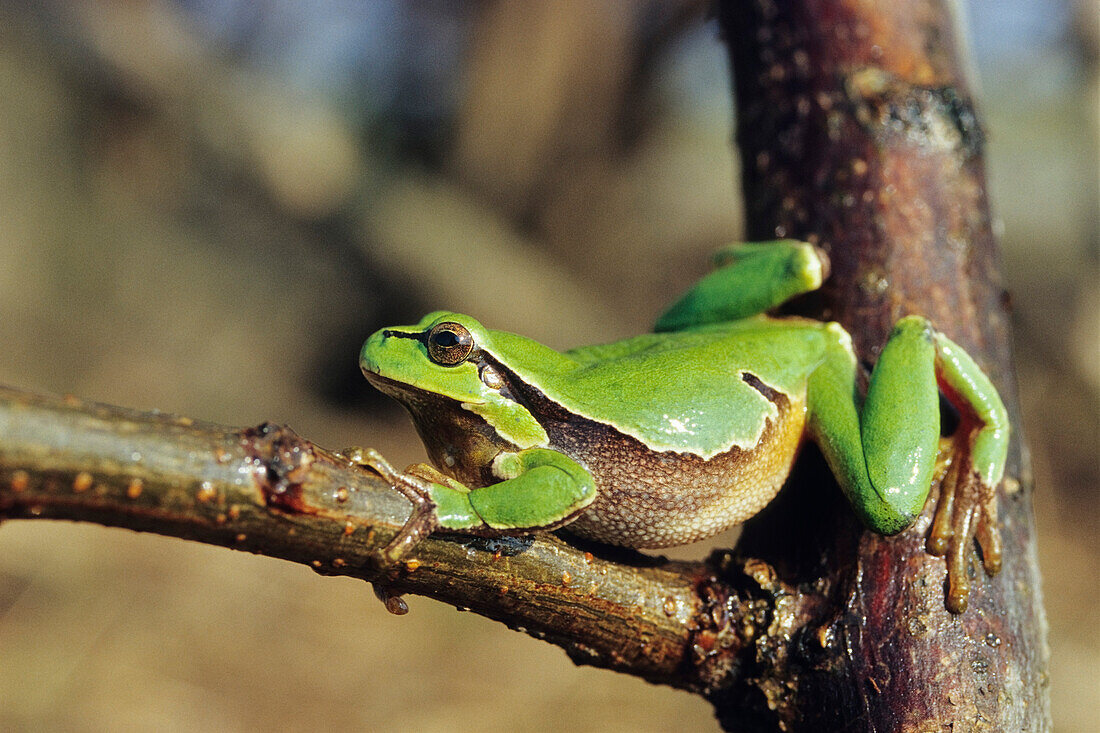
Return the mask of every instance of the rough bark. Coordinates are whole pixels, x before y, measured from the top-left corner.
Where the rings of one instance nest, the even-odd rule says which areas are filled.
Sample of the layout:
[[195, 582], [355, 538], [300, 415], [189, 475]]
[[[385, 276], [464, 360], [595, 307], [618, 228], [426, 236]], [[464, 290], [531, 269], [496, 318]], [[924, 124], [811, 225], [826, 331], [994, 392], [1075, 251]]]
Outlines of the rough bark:
[[[837, 320], [852, 333], [860, 357], [870, 364], [899, 316], [922, 313], [974, 355], [998, 387], [1014, 418], [1017, 414], [1007, 304], [999, 273], [982, 159], [983, 135], [970, 91], [950, 3], [937, 0], [866, 3], [855, 0], [722, 1], [718, 12], [732, 60], [749, 238], [800, 237], [824, 247], [833, 262], [832, 276], [821, 293], [796, 305], [800, 312]], [[822, 604], [782, 649], [757, 657], [759, 667], [713, 698], [728, 729], [867, 730], [1038, 730], [1049, 726], [1045, 631], [1031, 509], [1032, 482], [1016, 433], [1000, 503], [1006, 565], [994, 579], [975, 570], [969, 611], [954, 617], [943, 608], [944, 564], [923, 551], [933, 501], [913, 528], [893, 539], [862, 531], [850, 518], [820, 461], [808, 461], [780, 501], [747, 525], [738, 551], [761, 561], [785, 583], [822, 596]]]
[[402, 592], [426, 595], [501, 621], [513, 628], [563, 647], [578, 663], [620, 670], [660, 683], [696, 689], [703, 685], [688, 658], [697, 641], [714, 630], [713, 608], [725, 609], [728, 600], [705, 564], [659, 561], [631, 552], [576, 548], [551, 535], [494, 540], [436, 535], [420, 543], [413, 559], [381, 572], [373, 566], [371, 554], [392, 537], [410, 512], [408, 502], [373, 473], [274, 424], [238, 430], [175, 416], [27, 393], [0, 387], [0, 517], [11, 519], [65, 519], [96, 522], [220, 545], [306, 564], [321, 574], [353, 576], [371, 581], [392, 612], [403, 613]]

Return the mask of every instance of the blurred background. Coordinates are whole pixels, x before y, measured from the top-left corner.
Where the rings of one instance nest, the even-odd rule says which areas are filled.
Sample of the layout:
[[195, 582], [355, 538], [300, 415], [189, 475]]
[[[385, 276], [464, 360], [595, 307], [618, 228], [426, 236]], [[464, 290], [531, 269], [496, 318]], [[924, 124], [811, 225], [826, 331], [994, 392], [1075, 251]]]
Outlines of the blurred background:
[[[705, 2], [577, 0], [545, 2], [158, 0], [80, 3], [0, 1], [0, 383], [241, 426], [275, 420], [326, 446], [374, 445], [398, 465], [423, 458], [405, 415], [372, 394], [355, 366], [359, 344], [377, 326], [409, 322], [437, 306], [472, 312], [489, 324], [564, 347], [641, 333], [673, 295], [706, 269], [706, 253], [741, 234], [726, 55]], [[410, 597], [410, 615], [391, 617], [362, 582], [317, 576], [302, 566], [129, 531], [66, 523], [10, 522], [0, 528], [0, 730], [206, 730], [309, 729], [654, 730], [715, 729], [708, 704], [690, 695], [572, 664], [560, 650], [433, 601]], [[1100, 328], [1097, 4], [1091, 0], [974, 0], [965, 11], [987, 131], [990, 181], [1014, 303], [1021, 390], [1038, 491], [1035, 504], [1050, 626], [1052, 698], [1059, 731], [1092, 731], [1098, 714], [1100, 532]]]

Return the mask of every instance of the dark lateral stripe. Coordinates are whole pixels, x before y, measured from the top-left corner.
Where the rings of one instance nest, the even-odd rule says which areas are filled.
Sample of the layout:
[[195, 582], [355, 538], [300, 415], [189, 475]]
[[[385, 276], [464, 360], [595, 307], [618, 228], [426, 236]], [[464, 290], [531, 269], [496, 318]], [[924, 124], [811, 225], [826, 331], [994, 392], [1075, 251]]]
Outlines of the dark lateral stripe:
[[398, 331], [386, 329], [382, 332], [385, 337], [391, 337], [406, 338], [416, 340], [423, 340], [424, 334], [423, 332], [411, 332]]
[[757, 391], [772, 403], [778, 403], [779, 393], [764, 383], [755, 375], [747, 371], [742, 373], [742, 380], [751, 387]]

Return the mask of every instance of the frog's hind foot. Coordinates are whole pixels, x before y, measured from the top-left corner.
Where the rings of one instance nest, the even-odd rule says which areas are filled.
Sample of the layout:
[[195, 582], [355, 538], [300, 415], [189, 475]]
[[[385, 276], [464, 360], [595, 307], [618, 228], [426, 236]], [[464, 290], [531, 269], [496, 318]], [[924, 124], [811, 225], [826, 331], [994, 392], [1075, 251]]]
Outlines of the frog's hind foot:
[[386, 569], [391, 567], [409, 556], [420, 542], [438, 528], [435, 510], [435, 504], [429, 499], [425, 499], [423, 504], [414, 503], [413, 512], [405, 523], [388, 544], [372, 553], [372, 562], [377, 569]]
[[929, 553], [938, 556], [946, 556], [948, 587], [945, 604], [952, 613], [961, 613], [966, 609], [970, 590], [970, 549], [975, 538], [980, 548], [983, 566], [989, 576], [995, 575], [1001, 567], [1002, 545], [998, 527], [995, 488], [984, 483], [974, 466], [969, 449], [973, 436], [972, 431], [965, 431], [965, 435], [957, 435], [948, 439], [954, 449], [940, 484], [939, 497], [926, 547]]
[[371, 563], [376, 569], [383, 570], [390, 568], [410, 555], [417, 545], [439, 527], [435, 503], [430, 497], [430, 476], [422, 475], [421, 468], [427, 468], [418, 464], [403, 472], [397, 470], [375, 449], [356, 449], [343, 451], [345, 456], [362, 466], [372, 469], [377, 473], [412, 504], [412, 512], [404, 524], [386, 545], [371, 554]]

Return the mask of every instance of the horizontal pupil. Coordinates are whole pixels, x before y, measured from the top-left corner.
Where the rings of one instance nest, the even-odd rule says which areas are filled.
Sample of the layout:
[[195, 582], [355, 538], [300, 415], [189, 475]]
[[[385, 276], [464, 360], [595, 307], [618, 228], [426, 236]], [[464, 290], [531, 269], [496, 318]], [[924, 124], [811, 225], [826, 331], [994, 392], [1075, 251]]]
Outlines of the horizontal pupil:
[[455, 333], [448, 331], [444, 331], [436, 334], [433, 338], [434, 342], [441, 347], [451, 347], [458, 344], [459, 340]]

